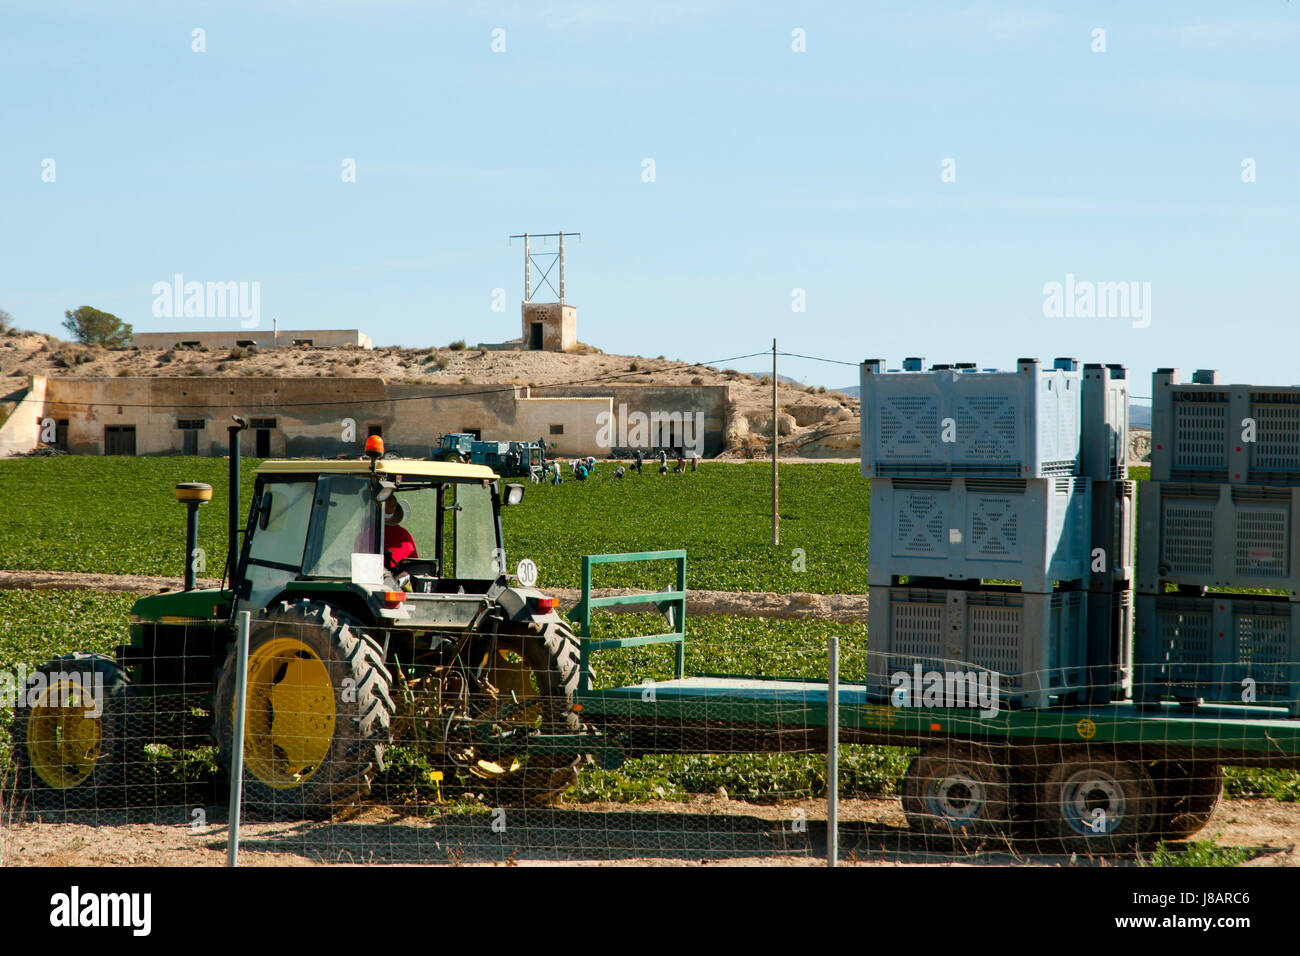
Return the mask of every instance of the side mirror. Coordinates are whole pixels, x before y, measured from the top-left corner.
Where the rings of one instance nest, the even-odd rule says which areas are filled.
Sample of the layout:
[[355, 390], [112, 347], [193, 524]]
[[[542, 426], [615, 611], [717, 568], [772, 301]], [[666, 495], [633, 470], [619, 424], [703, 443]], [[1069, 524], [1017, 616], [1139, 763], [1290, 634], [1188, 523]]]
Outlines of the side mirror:
[[381, 480], [378, 488], [375, 493], [375, 500], [379, 502], [383, 502], [389, 499], [396, 489], [396, 485], [393, 482]]
[[519, 505], [522, 501], [524, 496], [524, 485], [516, 483], [508, 483], [505, 487], [505, 494], [503, 498], [503, 504], [509, 506]]
[[264, 492], [259, 506], [258, 525], [259, 530], [266, 531], [268, 524], [272, 506], [272, 493], [269, 491]]

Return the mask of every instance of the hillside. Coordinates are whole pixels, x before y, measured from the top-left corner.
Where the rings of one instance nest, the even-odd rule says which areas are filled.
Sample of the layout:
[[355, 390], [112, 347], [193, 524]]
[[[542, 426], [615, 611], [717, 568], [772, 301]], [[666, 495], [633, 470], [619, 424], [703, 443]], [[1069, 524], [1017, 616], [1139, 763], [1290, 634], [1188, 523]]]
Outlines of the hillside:
[[[771, 380], [740, 372], [658, 358], [607, 354], [585, 345], [567, 353], [440, 348], [309, 348], [167, 349], [86, 347], [38, 333], [14, 332], [0, 337], [0, 418], [7, 412], [2, 403], [22, 388], [31, 375], [78, 378], [180, 376], [363, 377], [408, 384], [542, 385], [567, 383], [671, 385], [730, 385], [730, 401], [724, 457], [762, 457], [770, 451]], [[841, 394], [781, 381], [779, 389], [781, 454], [816, 458], [857, 456], [859, 439], [858, 400]]]

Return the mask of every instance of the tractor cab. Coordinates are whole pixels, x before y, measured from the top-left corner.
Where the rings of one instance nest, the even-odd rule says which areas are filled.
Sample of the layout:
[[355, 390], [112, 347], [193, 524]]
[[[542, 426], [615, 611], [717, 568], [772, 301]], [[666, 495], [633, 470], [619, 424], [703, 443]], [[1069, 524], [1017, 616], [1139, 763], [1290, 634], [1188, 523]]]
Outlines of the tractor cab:
[[523, 486], [507, 484], [503, 498], [496, 473], [484, 466], [447, 462], [383, 459], [370, 461], [268, 461], [258, 469], [243, 547], [234, 579], [232, 615], [242, 610], [259, 611], [282, 599], [315, 595], [349, 603], [358, 618], [399, 620], [406, 626], [468, 626], [487, 602], [506, 587], [500, 508], [522, 500]]

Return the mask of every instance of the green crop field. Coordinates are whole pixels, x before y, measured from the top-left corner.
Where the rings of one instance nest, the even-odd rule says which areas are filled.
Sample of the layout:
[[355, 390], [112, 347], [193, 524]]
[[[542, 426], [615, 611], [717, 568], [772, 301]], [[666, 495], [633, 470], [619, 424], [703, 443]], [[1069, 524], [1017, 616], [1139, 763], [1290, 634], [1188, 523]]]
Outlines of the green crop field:
[[[652, 466], [643, 475], [614, 480], [612, 464], [603, 463], [586, 483], [567, 478], [561, 486], [528, 485], [523, 505], [504, 512], [508, 562], [527, 557], [537, 562], [542, 587], [578, 587], [581, 554], [686, 548], [689, 556], [688, 584], [704, 589], [859, 593], [865, 591], [869, 484], [852, 464], [787, 465], [781, 472], [781, 546], [770, 545], [770, 466], [759, 464], [704, 463], [697, 474], [659, 476]], [[62, 457], [0, 460], [0, 568], [167, 575], [181, 574], [184, 549], [184, 511], [171, 492], [176, 482], [193, 480], [212, 483], [215, 498], [201, 510], [199, 543], [206, 553], [206, 574], [219, 577], [225, 559], [226, 465], [223, 458]], [[662, 587], [669, 579], [666, 565], [658, 568], [603, 568], [596, 586]], [[247, 508], [256, 460], [244, 461], [242, 501]]]

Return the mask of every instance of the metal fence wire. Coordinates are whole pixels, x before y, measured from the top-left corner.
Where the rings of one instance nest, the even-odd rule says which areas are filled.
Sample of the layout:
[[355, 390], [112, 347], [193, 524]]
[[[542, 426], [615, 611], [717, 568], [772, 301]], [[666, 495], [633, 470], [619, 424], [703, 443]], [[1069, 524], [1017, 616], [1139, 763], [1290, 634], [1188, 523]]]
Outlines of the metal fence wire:
[[[587, 691], [575, 697], [581, 646], [568, 627], [527, 640], [500, 633], [446, 667], [417, 666], [401, 644], [410, 634], [353, 623], [316, 606], [252, 622], [249, 630], [240, 847], [241, 863], [744, 863], [822, 865], [836, 836], [839, 862], [1139, 860], [1165, 842], [1193, 837], [1218, 813], [1226, 766], [1290, 767], [1299, 740], [1285, 709], [1247, 700], [1214, 701], [1152, 691], [1142, 709], [1108, 684], [1105, 703], [1087, 704], [1088, 688], [1038, 709], [1019, 707], [974, 670], [952, 680], [940, 662], [920, 673], [898, 671], [884, 687], [869, 684], [865, 625], [814, 623], [758, 634], [764, 622], [694, 618], [680, 678], [673, 644], [616, 647], [588, 656]], [[95, 634], [96, 649], [13, 663], [14, 696], [1, 711], [0, 859], [7, 862], [222, 864], [230, 847], [230, 780], [240, 694], [229, 641], [214, 648], [208, 625], [171, 623], [175, 655], [140, 664], [114, 658], [124, 622], [106, 620], [67, 637], [68, 648]], [[839, 643], [837, 830], [828, 833], [828, 636]], [[664, 627], [661, 614], [620, 613], [603, 620], [605, 641]], [[58, 643], [58, 636], [15, 633], [18, 625], [0, 624], [5, 647]], [[464, 635], [423, 633], [428, 646]]]

